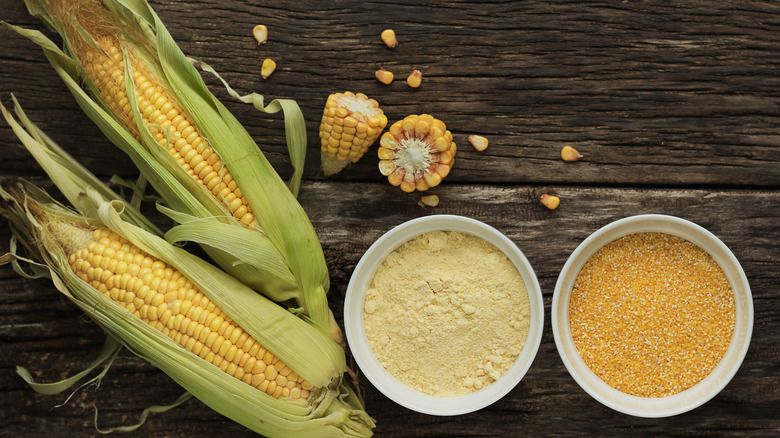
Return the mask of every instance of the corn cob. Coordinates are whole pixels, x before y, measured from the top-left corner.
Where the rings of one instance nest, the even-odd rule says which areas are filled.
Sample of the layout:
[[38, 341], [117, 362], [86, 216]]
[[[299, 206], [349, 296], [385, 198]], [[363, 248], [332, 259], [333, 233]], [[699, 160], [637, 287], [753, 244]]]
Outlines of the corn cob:
[[[171, 96], [164, 85], [139, 57], [128, 51], [129, 60], [132, 67], [132, 80], [135, 85], [135, 99], [145, 127], [149, 130], [158, 144], [166, 149], [189, 175], [227, 206], [232, 216], [253, 228], [256, 224], [252, 210], [230, 172], [194, 123]], [[87, 29], [98, 47], [87, 44], [83, 39], [73, 37], [75, 53], [84, 66], [86, 75], [94, 82], [100, 94], [111, 110], [137, 139], [141, 139], [138, 127], [134, 119], [125, 82], [124, 56], [119, 38], [114, 34], [104, 29], [111, 29], [107, 23], [95, 23], [86, 17], [106, 19], [105, 15], [95, 11], [92, 2], [85, 7], [78, 9], [74, 18], [84, 26], [95, 26], [95, 30]], [[60, 9], [66, 5], [54, 3]], [[60, 11], [61, 16], [67, 11]]]
[[456, 152], [456, 147], [452, 135], [443, 122], [426, 114], [421, 115], [411, 115], [393, 124], [387, 132], [383, 134], [378, 151], [380, 172], [387, 177], [391, 185], [398, 186], [407, 193], [415, 190], [424, 191], [441, 183], [442, 179], [448, 175], [453, 164]]
[[348, 92], [331, 94], [327, 99], [320, 126], [319, 133], [321, 141], [321, 159], [323, 171], [327, 177], [340, 171], [348, 164], [357, 162], [369, 148], [378, 138], [387, 123], [387, 119], [376, 100], [370, 99], [363, 93], [356, 93]]
[[228, 374], [276, 398], [306, 399], [312, 386], [253, 338], [236, 325], [233, 320], [211, 301], [187, 278], [167, 264], [145, 253], [127, 240], [107, 228], [89, 228], [65, 222], [50, 223], [53, 235], [64, 248], [70, 267], [77, 276], [145, 322], [201, 358], [212, 363]]
[[340, 330], [328, 306], [326, 293], [329, 287], [328, 271], [318, 237], [305, 212], [296, 199], [306, 148], [305, 122], [296, 103], [288, 99], [275, 100], [263, 108], [262, 97], [254, 94], [240, 98], [269, 113], [283, 109], [290, 156], [295, 170], [288, 187], [275, 171], [245, 129], [211, 93], [189, 59], [185, 57], [151, 7], [143, 0], [129, 2], [118, 0], [24, 0], [31, 14], [39, 17], [62, 36], [64, 49], [60, 49], [41, 33], [4, 24], [40, 45], [49, 60], [86, 113], [114, 143], [130, 156], [146, 179], [165, 201], [162, 211], [180, 224], [165, 235], [171, 241], [193, 241], [198, 243], [217, 264], [238, 279], [272, 299], [289, 306], [295, 313], [339, 342], [344, 341]]
[[8, 219], [15, 236], [37, 262], [48, 266], [57, 287], [111, 335], [119, 339], [135, 353], [152, 362], [212, 408], [251, 429], [271, 437], [370, 436], [373, 422], [355, 402], [355, 396], [339, 381], [345, 367], [342, 349], [323, 334], [210, 265], [121, 219], [122, 207], [116, 202], [101, 202], [99, 195], [88, 189], [83, 197], [99, 204], [97, 218], [90, 218], [66, 209], [32, 184], [20, 179], [0, 186], [0, 214]]

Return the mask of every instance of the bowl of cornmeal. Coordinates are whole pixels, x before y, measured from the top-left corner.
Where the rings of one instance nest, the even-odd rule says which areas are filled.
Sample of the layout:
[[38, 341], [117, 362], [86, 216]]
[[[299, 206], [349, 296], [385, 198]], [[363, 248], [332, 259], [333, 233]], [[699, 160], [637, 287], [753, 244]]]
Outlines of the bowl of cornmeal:
[[541, 290], [531, 265], [515, 244], [498, 230], [474, 219], [451, 215], [431, 215], [408, 221], [388, 231], [369, 248], [355, 267], [347, 289], [344, 311], [345, 334], [351, 351], [361, 371], [376, 388], [393, 401], [414, 411], [432, 415], [458, 415], [478, 410], [495, 402], [512, 390], [522, 379], [536, 356], [542, 336], [544, 312]]
[[677, 217], [651, 214], [625, 218], [607, 225], [593, 233], [576, 248], [562, 269], [554, 291], [551, 320], [557, 349], [569, 373], [586, 392], [603, 404], [625, 414], [651, 418], [677, 415], [702, 405], [719, 393], [738, 371], [748, 349], [753, 327], [753, 308], [751, 292], [744, 272], [732, 252], [714, 235], [699, 225]]

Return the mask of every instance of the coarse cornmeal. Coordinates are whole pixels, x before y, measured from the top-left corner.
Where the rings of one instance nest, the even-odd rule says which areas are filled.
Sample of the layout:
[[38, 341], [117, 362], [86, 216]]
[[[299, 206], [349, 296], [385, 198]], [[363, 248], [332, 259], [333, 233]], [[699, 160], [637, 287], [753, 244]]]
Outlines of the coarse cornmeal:
[[433, 231], [421, 235], [407, 242], [388, 255], [376, 272], [365, 298], [363, 315], [366, 334], [371, 349], [383, 367], [405, 384], [424, 393], [437, 396], [452, 396], [466, 394], [480, 389], [501, 377], [512, 365], [520, 353], [527, 339], [530, 320], [530, 304], [524, 280], [508, 257], [492, 244], [476, 236], [454, 231]]
[[687, 240], [666, 233], [646, 232], [627, 235], [604, 246], [587, 261], [577, 276], [569, 302], [569, 319], [572, 336], [578, 352], [589, 368], [607, 384], [625, 393], [642, 397], [666, 397], [688, 389], [706, 377], [715, 367], [726, 352], [734, 331], [735, 319], [735, 297], [726, 275], [714, 259], [702, 249]]

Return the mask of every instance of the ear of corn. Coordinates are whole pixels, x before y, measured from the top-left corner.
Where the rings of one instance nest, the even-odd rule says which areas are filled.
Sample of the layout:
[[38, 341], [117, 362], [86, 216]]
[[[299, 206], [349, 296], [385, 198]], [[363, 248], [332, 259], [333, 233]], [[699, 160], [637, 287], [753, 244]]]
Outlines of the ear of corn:
[[7, 217], [16, 238], [20, 240], [33, 258], [49, 267], [54, 284], [98, 324], [138, 355], [152, 362], [213, 409], [255, 431], [270, 436], [370, 436], [373, 422], [354, 400], [354, 396], [340, 381], [345, 365], [342, 349], [322, 333], [211, 265], [122, 219], [123, 205], [119, 202], [100, 202], [100, 194], [88, 193], [85, 198], [96, 202], [97, 216], [90, 218], [66, 209], [29, 183], [19, 180], [0, 188], [0, 214]]
[[[114, 143], [129, 155], [169, 208], [201, 223], [212, 221], [228, 225], [220, 239], [231, 241], [246, 238], [245, 228], [260, 230], [251, 235], [253, 244], [243, 248], [266, 247], [280, 265], [287, 265], [294, 283], [269, 275], [252, 252], [224, 251], [225, 244], [215, 244], [206, 232], [185, 233], [189, 228], [182, 228], [176, 238], [200, 243], [213, 260], [232, 275], [275, 300], [283, 301], [292, 296], [300, 315], [339, 342], [342, 333], [327, 306], [328, 274], [319, 240], [304, 210], [243, 127], [210, 92], [197, 71], [179, 49], [158, 17], [145, 1], [91, 0], [26, 0], [30, 12], [39, 17], [63, 37], [64, 51], [58, 48], [40, 32], [11, 27], [40, 45], [49, 60], [87, 114]], [[291, 184], [292, 191], [297, 193], [305, 151], [305, 125], [299, 109], [293, 101], [279, 100], [260, 108], [270, 113], [284, 108], [291, 158], [296, 167]]]

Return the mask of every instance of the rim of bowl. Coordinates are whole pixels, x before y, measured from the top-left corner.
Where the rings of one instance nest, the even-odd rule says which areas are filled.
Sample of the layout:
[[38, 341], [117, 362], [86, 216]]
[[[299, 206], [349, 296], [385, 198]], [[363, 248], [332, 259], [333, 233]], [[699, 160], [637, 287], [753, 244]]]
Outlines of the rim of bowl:
[[[407, 221], [389, 230], [373, 243], [360, 259], [351, 276], [345, 297], [344, 314], [345, 333], [351, 352], [362, 372], [379, 391], [398, 404], [415, 411], [429, 415], [448, 416], [458, 415], [476, 411], [496, 402], [510, 391], [521, 381], [533, 362], [540, 346], [544, 323], [544, 309], [541, 291], [537, 278], [530, 264], [522, 252], [511, 240], [498, 230], [478, 220], [456, 215], [430, 215]], [[525, 344], [514, 364], [499, 379], [481, 389], [465, 395], [445, 397], [425, 394], [404, 384], [378, 363], [372, 351], [363, 327], [362, 311], [364, 295], [378, 268], [388, 255], [404, 243], [415, 237], [430, 231], [458, 231], [477, 236], [490, 242], [504, 252], [515, 265], [524, 280], [529, 298], [531, 320]]]
[[[706, 229], [690, 221], [675, 216], [656, 214], [643, 214], [620, 219], [600, 228], [583, 241], [570, 256], [560, 272], [554, 291], [551, 314], [551, 320], [556, 347], [565, 367], [581, 388], [598, 401], [614, 410], [637, 417], [656, 418], [677, 415], [699, 407], [717, 395], [732, 379], [741, 365], [749, 347], [754, 320], [751, 290], [743, 269], [730, 249], [719, 239]], [[575, 280], [585, 262], [603, 246], [623, 236], [642, 232], [660, 232], [674, 235], [690, 241], [708, 253], [720, 266], [726, 275], [735, 297], [736, 316], [734, 333], [726, 352], [712, 372], [694, 386], [681, 392], [667, 397], [647, 398], [629, 395], [606, 384], [587, 366], [577, 351], [571, 335], [568, 317], [569, 298]]]

